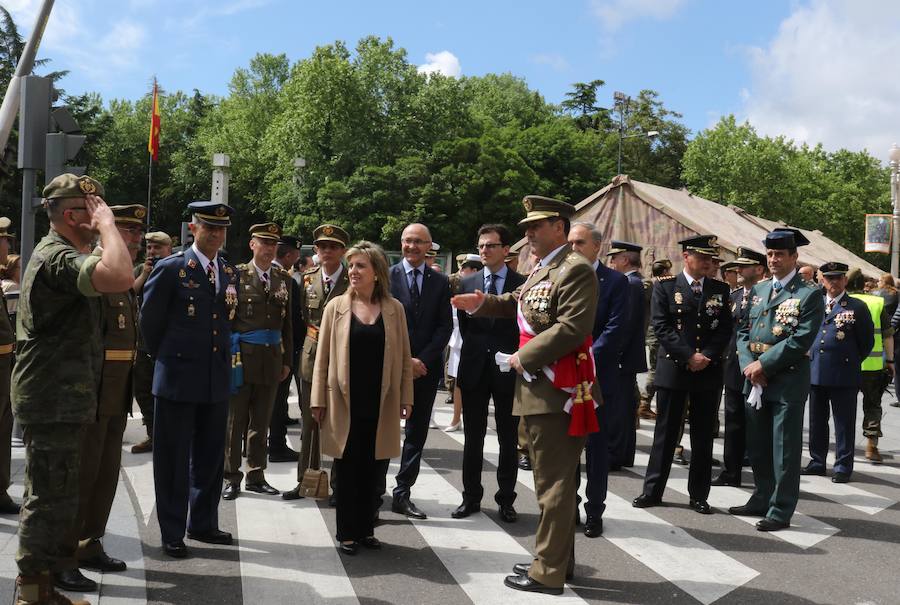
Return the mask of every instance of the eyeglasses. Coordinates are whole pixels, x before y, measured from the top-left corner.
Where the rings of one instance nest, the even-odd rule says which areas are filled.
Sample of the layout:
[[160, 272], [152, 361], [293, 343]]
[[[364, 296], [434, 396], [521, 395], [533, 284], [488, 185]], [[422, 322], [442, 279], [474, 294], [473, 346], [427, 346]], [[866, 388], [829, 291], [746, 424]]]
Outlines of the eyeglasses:
[[477, 249], [482, 250], [488, 250], [504, 246], [502, 243], [481, 243], [477, 245]]
[[401, 239], [401, 243], [405, 245], [416, 246], [426, 245], [430, 245], [432, 243], [429, 241], [418, 239], [405, 238]]

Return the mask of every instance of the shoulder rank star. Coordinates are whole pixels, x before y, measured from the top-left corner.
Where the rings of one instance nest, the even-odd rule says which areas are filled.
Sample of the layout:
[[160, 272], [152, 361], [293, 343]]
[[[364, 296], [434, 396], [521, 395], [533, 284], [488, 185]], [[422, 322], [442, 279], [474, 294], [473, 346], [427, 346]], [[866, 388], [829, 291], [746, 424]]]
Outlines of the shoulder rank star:
[[189, 259], [188, 262], [188, 267], [192, 269], [194, 269], [197, 265], [196, 261], [193, 259]]

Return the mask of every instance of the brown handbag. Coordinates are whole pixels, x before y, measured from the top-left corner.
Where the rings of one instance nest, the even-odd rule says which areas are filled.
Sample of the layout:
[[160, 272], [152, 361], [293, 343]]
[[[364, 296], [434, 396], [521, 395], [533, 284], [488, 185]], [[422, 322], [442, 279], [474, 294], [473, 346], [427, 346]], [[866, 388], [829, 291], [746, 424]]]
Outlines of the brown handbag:
[[[300, 492], [302, 496], [318, 500], [327, 499], [329, 495], [329, 480], [327, 471], [310, 467], [305, 470], [301, 483]], [[316, 426], [311, 432], [311, 438], [310, 451], [319, 451], [320, 455], [316, 458], [321, 459], [319, 436], [320, 427]]]

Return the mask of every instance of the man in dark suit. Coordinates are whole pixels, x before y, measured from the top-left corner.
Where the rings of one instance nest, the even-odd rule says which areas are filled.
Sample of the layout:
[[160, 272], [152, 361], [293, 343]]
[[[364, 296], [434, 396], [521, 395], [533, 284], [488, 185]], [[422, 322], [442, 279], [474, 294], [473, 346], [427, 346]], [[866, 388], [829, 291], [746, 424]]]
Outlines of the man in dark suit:
[[401, 237], [403, 260], [390, 268], [391, 292], [405, 307], [411, 348], [414, 382], [414, 402], [412, 414], [406, 421], [404, 444], [393, 496], [392, 511], [422, 520], [427, 517], [410, 501], [410, 491], [418, 476], [423, 449], [427, 438], [429, 422], [443, 366], [443, 352], [453, 331], [449, 282], [446, 276], [433, 270], [427, 263], [427, 252], [431, 249], [432, 237], [426, 225], [413, 223], [404, 228]]
[[874, 326], [870, 311], [864, 302], [846, 294], [848, 265], [838, 262], [828, 262], [819, 267], [825, 283], [825, 312], [820, 336], [810, 349], [811, 367], [811, 388], [809, 400], [809, 452], [812, 459], [801, 473], [807, 475], [824, 475], [829, 441], [829, 403], [834, 421], [836, 450], [832, 481], [836, 483], [848, 483], [853, 469], [857, 405], [857, 398], [862, 380], [862, 362], [870, 353], [875, 343]]
[[643, 276], [639, 273], [642, 247], [633, 243], [613, 240], [608, 254], [610, 266], [627, 277], [629, 289], [628, 313], [619, 364], [620, 368], [621, 396], [607, 411], [609, 427], [610, 470], [619, 470], [621, 466], [633, 467], [636, 447], [636, 418], [639, 401], [639, 392], [637, 388], [636, 375], [647, 371], [646, 347], [647, 311]]
[[690, 433], [692, 456], [688, 484], [690, 508], [702, 514], [712, 514], [707, 499], [710, 488], [714, 416], [722, 386], [722, 356], [731, 336], [732, 317], [728, 307], [729, 287], [723, 282], [707, 277], [712, 256], [717, 253], [716, 237], [708, 235], [702, 235], [680, 241], [683, 249], [684, 270], [676, 276], [658, 282], [654, 288], [652, 302], [652, 324], [661, 346], [657, 364], [656, 380], [658, 404], [656, 428], [642, 493], [633, 500], [633, 507], [642, 508], [660, 505], [670, 471], [686, 399], [690, 396]]
[[598, 279], [598, 305], [592, 333], [597, 387], [601, 390], [602, 404], [595, 410], [600, 431], [588, 435], [586, 446], [587, 502], [585, 506], [586, 518], [584, 526], [584, 536], [591, 538], [599, 537], [603, 530], [602, 516], [605, 511], [605, 501], [608, 489], [609, 455], [607, 416], [606, 411], [610, 405], [620, 407], [624, 384], [620, 380], [619, 361], [623, 345], [628, 314], [629, 283], [626, 276], [603, 265], [598, 259], [601, 246], [602, 234], [592, 223], [578, 222], [572, 224], [568, 237], [574, 251], [580, 254], [592, 263]]
[[746, 319], [750, 304], [750, 292], [753, 286], [765, 276], [766, 255], [747, 248], [739, 247], [737, 260], [733, 261], [742, 280], [742, 287], [735, 289], [730, 295], [730, 306], [733, 322], [732, 337], [726, 350], [723, 364], [724, 370], [724, 423], [725, 427], [723, 468], [719, 475], [713, 479], [711, 485], [740, 487], [743, 462], [745, 454], [746, 436], [744, 384], [745, 380], [740, 367], [736, 346], [738, 329]]
[[217, 254], [223, 244], [233, 209], [225, 204], [205, 201], [188, 204], [194, 218], [190, 226], [195, 241], [191, 247], [158, 262], [144, 288], [144, 300], [141, 311], [141, 327], [149, 352], [156, 360], [152, 392], [155, 397], [155, 408], [153, 461], [157, 511], [164, 551], [171, 557], [182, 558], [188, 555], [183, 539], [187, 528], [188, 538], [208, 543], [231, 544], [232, 536], [218, 528], [218, 508], [223, 478], [223, 465], [232, 361], [230, 353], [230, 323], [237, 305], [238, 273]]
[[[501, 372], [495, 358], [497, 352], [512, 354], [518, 350], [519, 330], [514, 319], [472, 317], [462, 311], [459, 315], [460, 330], [463, 340], [457, 376], [457, 385], [461, 390], [463, 423], [465, 438], [463, 457], [463, 503], [450, 515], [454, 518], [463, 518], [479, 510], [483, 489], [481, 478], [484, 444], [490, 399], [494, 404], [494, 415], [500, 451], [497, 473], [498, 491], [495, 496], [501, 519], [510, 524], [518, 519], [513, 503], [516, 497], [515, 487], [517, 476], [517, 430], [519, 418], [512, 413], [516, 372]], [[515, 291], [525, 280], [523, 276], [509, 269], [504, 262], [513, 241], [509, 231], [504, 225], [491, 224], [480, 227], [477, 236], [477, 245], [484, 270], [462, 278], [459, 293], [471, 293], [477, 290], [490, 294], [502, 294]]]

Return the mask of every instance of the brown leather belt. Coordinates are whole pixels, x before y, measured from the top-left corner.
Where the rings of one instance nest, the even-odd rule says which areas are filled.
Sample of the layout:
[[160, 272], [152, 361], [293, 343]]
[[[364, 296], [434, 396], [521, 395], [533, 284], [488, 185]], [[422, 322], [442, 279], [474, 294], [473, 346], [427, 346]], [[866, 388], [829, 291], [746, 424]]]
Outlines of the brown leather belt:
[[15, 344], [13, 343], [5, 345], [0, 345], [0, 355], [4, 355], [13, 353]]
[[105, 361], [124, 361], [133, 362], [137, 353], [132, 350], [105, 350]]
[[754, 353], [763, 353], [771, 349], [773, 345], [757, 342], [751, 342], [749, 346], [750, 351]]
[[307, 326], [306, 336], [312, 340], [316, 342], [318, 338], [319, 328], [315, 326]]

